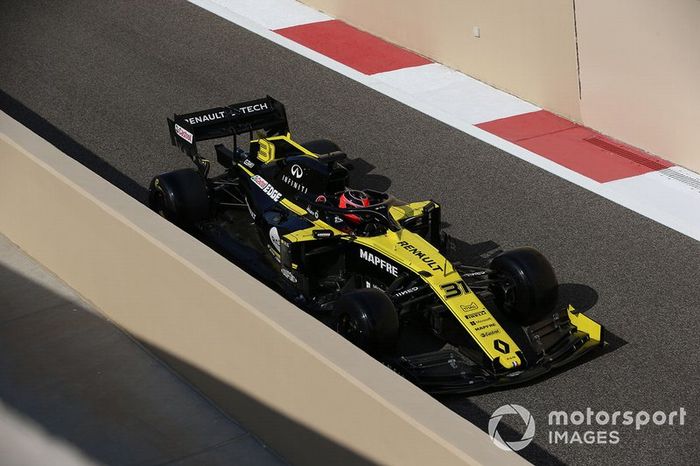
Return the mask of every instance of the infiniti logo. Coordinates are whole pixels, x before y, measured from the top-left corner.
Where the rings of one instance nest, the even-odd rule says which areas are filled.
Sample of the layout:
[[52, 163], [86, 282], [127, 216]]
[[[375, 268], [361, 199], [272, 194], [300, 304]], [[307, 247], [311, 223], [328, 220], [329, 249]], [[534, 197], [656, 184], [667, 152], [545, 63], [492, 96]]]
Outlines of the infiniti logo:
[[298, 179], [302, 177], [303, 175], [303, 171], [302, 167], [296, 164], [291, 167], [291, 173], [294, 177]]

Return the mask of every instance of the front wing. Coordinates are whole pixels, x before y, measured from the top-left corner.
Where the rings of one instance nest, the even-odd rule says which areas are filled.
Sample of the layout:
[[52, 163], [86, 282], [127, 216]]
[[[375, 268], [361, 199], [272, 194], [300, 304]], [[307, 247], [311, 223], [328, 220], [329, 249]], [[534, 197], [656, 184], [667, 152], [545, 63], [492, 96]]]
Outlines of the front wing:
[[602, 326], [581, 313], [576, 313], [570, 305], [569, 309], [524, 329], [529, 345], [530, 356], [524, 368], [510, 371], [497, 373], [476, 364], [457, 349], [447, 349], [410, 356], [400, 356], [386, 360], [384, 363], [426, 391], [433, 394], [464, 394], [477, 392], [487, 389], [521, 384], [541, 376], [552, 370], [566, 365], [578, 359], [590, 351], [604, 344], [604, 330]]

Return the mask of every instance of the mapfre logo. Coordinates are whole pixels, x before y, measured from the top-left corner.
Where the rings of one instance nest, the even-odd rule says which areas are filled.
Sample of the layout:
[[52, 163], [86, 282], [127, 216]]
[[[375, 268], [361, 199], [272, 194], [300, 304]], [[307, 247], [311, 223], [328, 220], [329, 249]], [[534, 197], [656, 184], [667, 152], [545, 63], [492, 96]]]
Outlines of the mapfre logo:
[[[508, 404], [500, 407], [494, 411], [489, 421], [488, 428], [489, 435], [496, 446], [503, 450], [519, 451], [528, 446], [533, 440], [535, 433], [535, 420], [527, 409], [517, 404]], [[503, 416], [514, 414], [519, 415], [526, 427], [521, 439], [513, 441], [504, 441], [498, 430], [498, 426]]]

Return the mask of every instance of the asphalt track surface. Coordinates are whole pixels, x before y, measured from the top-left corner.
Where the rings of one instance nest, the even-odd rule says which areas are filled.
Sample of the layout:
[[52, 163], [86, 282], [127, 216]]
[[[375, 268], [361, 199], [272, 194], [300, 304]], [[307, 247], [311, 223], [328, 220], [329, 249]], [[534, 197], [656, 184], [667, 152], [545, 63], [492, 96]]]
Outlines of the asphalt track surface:
[[[469, 397], [451, 397], [441, 401], [485, 430], [491, 413], [502, 404], [517, 403], [529, 409], [537, 423], [536, 441], [520, 453], [536, 463], [613, 464], [632, 462], [651, 464], [695, 464], [700, 452], [697, 403], [700, 393], [698, 319], [700, 308], [700, 243], [471, 137], [184, 1], [121, 2], [3, 0], [0, 4], [0, 106], [79, 161], [143, 202], [146, 186], [153, 175], [190, 164], [169, 142], [165, 116], [271, 95], [285, 103], [293, 133], [300, 140], [327, 138], [335, 140], [356, 162], [363, 176], [355, 182], [387, 190], [404, 199], [434, 198], [442, 203], [449, 233], [480, 250], [532, 245], [543, 251], [557, 269], [565, 298], [604, 324], [612, 336], [609, 350], [586, 362], [524, 387]], [[549, 444], [547, 414], [553, 410], [585, 410], [588, 406], [595, 411], [671, 411], [684, 407], [687, 411], [685, 426], [647, 426], [638, 431], [628, 426], [559, 427], [559, 431], [619, 430], [618, 445]], [[514, 439], [524, 430], [519, 419], [508, 415], [500, 422], [513, 428], [503, 436]]]

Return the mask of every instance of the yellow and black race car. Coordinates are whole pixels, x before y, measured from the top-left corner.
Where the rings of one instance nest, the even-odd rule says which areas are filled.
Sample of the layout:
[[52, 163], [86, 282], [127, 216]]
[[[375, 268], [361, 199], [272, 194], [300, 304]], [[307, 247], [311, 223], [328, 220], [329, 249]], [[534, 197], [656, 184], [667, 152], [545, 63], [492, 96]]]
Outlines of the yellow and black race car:
[[[348, 187], [351, 164], [335, 143], [325, 140], [297, 143], [290, 137], [284, 105], [270, 97], [182, 115], [168, 120], [172, 143], [190, 156], [198, 169], [182, 169], [153, 178], [148, 195], [151, 208], [244, 267], [354, 343], [430, 393], [463, 393], [523, 382], [568, 363], [603, 343], [603, 329], [599, 324], [572, 309], [557, 309], [557, 279], [548, 261], [533, 248], [521, 248], [501, 253], [483, 267], [446, 259], [449, 237], [441, 232], [440, 205], [433, 201], [404, 203], [385, 193]], [[215, 145], [217, 160], [226, 169], [222, 175], [209, 177], [210, 162], [197, 152], [197, 141], [232, 136], [233, 148]], [[247, 134], [250, 146], [248, 152], [239, 147], [239, 140]]]

